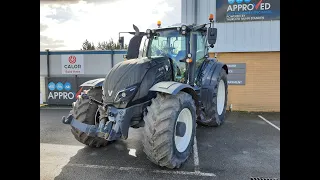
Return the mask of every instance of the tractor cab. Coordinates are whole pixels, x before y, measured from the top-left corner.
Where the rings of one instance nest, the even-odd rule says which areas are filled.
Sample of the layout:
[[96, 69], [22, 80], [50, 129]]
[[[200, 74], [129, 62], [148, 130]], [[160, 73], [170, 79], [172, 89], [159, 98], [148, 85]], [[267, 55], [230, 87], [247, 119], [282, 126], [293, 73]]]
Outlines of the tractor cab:
[[[189, 26], [182, 24], [174, 25], [170, 27], [165, 28], [161, 28], [161, 22], [158, 22], [158, 29], [148, 30], [146, 31], [146, 35], [148, 39], [146, 55], [149, 58], [154, 58], [158, 56], [164, 56], [170, 58], [172, 61], [174, 72], [174, 80], [179, 82], [186, 83], [187, 75], [186, 73], [189, 65], [193, 60], [197, 62], [202, 59], [207, 55], [208, 51], [206, 44], [206, 29], [199, 29], [194, 32], [192, 32], [194, 26], [189, 24]], [[190, 41], [191, 39], [191, 34], [195, 35], [196, 51], [196, 55], [192, 58]], [[199, 62], [195, 64], [200, 64]]]
[[[189, 77], [189, 82], [194, 82], [190, 78], [194, 78], [196, 70], [200, 65], [208, 54], [208, 46], [212, 47], [215, 43], [217, 33], [216, 28], [211, 27], [212, 22], [210, 23], [210, 27], [207, 28], [205, 24], [197, 26], [195, 25], [191, 25], [177, 24], [172, 26], [161, 28], [161, 21], [157, 21], [158, 28], [154, 29], [147, 29], [146, 32], [139, 32], [139, 30], [134, 24], [135, 33], [131, 32], [130, 34], [136, 34], [130, 41], [128, 48], [128, 52], [125, 58], [128, 59], [134, 59], [140, 57], [146, 57], [150, 59], [156, 59], [160, 57], [165, 57], [170, 59], [173, 65], [174, 75], [174, 80], [183, 83], [187, 83]], [[193, 75], [190, 77], [187, 72], [188, 67]], [[119, 40], [123, 42], [123, 37], [119, 37]]]
[[149, 29], [146, 32], [146, 37], [144, 44], [144, 51], [143, 56], [147, 57], [150, 59], [155, 59], [161, 57], [165, 57], [170, 59], [171, 61], [174, 72], [174, 80], [182, 82], [184, 79], [187, 66], [185, 61], [187, 57], [189, 51], [188, 44], [188, 37], [181, 33], [180, 27], [168, 27], [170, 28]]

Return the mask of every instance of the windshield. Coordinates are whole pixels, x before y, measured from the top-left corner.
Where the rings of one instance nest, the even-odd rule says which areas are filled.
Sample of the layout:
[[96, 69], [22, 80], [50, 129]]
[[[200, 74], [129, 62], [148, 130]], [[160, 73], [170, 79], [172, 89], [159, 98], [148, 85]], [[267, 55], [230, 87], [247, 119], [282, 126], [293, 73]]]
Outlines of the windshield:
[[185, 58], [187, 54], [186, 53], [186, 40], [185, 36], [181, 35], [176, 29], [171, 29], [173, 30], [168, 30], [158, 31], [156, 35], [150, 40], [150, 43], [148, 51], [148, 57], [164, 56], [169, 57], [174, 60], [178, 61]]

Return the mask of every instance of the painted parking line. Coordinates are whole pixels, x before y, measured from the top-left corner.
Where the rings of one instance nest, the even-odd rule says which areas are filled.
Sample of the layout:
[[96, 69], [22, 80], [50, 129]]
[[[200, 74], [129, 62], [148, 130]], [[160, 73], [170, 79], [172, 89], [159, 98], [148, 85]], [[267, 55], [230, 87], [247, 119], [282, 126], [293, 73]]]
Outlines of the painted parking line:
[[257, 116], [260, 118], [275, 128], [280, 131], [280, 128], [275, 125], [260, 115]]
[[196, 136], [194, 136], [194, 142], [193, 149], [194, 153], [193, 151], [194, 156], [194, 160], [195, 172], [200, 172], [199, 165], [199, 159], [198, 152], [197, 143]]
[[99, 165], [80, 164], [67, 164], [66, 166], [76, 167], [87, 168], [101, 169], [108, 170], [128, 171], [147, 172], [153, 173], [172, 174], [185, 175], [204, 176], [211, 177], [215, 177], [216, 175], [212, 173], [206, 173], [198, 171], [198, 172], [183, 171], [179, 171], [161, 170], [153, 170], [144, 168], [126, 167], [107, 166]]
[[79, 164], [68, 164], [67, 166], [75, 167], [90, 168], [98, 169], [111, 170], [128, 171], [132, 171], [143, 172], [148, 171], [152, 173], [172, 174], [185, 175], [201, 176], [210, 177], [215, 177], [217, 176], [213, 173], [209, 173], [201, 172], [199, 166], [199, 160], [197, 144], [196, 135], [194, 138], [193, 152], [194, 156], [194, 162], [195, 170], [194, 172], [188, 171], [182, 171], [162, 170], [154, 170], [142, 168], [130, 167], [126, 167], [106, 166], [99, 165]]
[[[214, 173], [201, 172], [199, 169], [199, 161], [196, 138], [195, 137], [194, 150], [195, 171], [190, 171], [168, 170], [163, 170], [143, 168], [132, 167], [112, 166], [113, 165], [108, 166], [89, 164], [82, 164], [70, 163], [70, 158], [75, 155], [81, 149], [85, 146], [64, 145], [54, 144], [40, 143], [40, 179], [54, 179], [54, 177], [58, 176], [62, 169], [62, 168], [67, 166], [72, 167], [85, 168], [107, 170], [128, 171], [145, 172], [165, 174], [180, 175], [196, 176], [203, 177], [217, 177]], [[128, 152], [135, 155], [135, 151], [133, 149]]]

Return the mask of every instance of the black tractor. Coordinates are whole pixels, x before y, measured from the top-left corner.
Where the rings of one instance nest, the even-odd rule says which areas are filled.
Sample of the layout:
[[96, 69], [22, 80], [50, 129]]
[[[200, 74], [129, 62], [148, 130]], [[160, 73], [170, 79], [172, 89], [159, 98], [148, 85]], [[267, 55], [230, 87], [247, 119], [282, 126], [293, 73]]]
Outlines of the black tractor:
[[[71, 125], [71, 131], [76, 139], [80, 142], [91, 147], [102, 147], [119, 139], [127, 139], [129, 128], [136, 128], [143, 127], [143, 143], [144, 151], [150, 161], [160, 166], [171, 168], [179, 168], [188, 158], [192, 152], [196, 128], [196, 123], [207, 126], [218, 126], [224, 123], [226, 112], [228, 89], [227, 79], [228, 67], [214, 58], [209, 58], [208, 49], [214, 47], [217, 36], [217, 29], [213, 27], [213, 19], [211, 14], [208, 24], [196, 25], [179, 25], [163, 28], [158, 24], [159, 28], [146, 30], [146, 32], [140, 32], [138, 28], [133, 25], [135, 30], [134, 35], [129, 43], [127, 54], [124, 56], [125, 60], [115, 65], [104, 78], [91, 80], [81, 85], [89, 88], [77, 97], [77, 101], [73, 103], [73, 107], [68, 117], [62, 117], [63, 123]], [[140, 45], [143, 37], [147, 38], [141, 51]]]

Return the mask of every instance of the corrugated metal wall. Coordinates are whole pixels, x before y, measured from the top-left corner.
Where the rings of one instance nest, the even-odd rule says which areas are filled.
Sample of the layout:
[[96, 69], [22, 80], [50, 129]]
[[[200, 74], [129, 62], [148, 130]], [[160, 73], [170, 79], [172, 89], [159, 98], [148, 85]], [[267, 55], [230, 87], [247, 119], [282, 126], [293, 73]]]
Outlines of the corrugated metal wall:
[[[215, 23], [215, 27], [217, 27], [218, 31], [217, 41], [215, 47], [210, 49], [210, 52], [252, 52], [275, 51], [280, 51], [280, 20], [276, 21], [261, 21], [249, 22], [219, 23]], [[208, 17], [210, 13], [216, 15], [216, 0], [196, 0], [197, 4], [195, 7], [195, 0], [181, 0], [181, 22], [183, 23], [190, 24], [194, 23], [201, 24], [208, 22]], [[196, 22], [194, 15], [194, 8], [197, 7]]]
[[41, 52], [40, 55], [40, 76], [46, 76], [47, 74], [47, 55], [41, 55]]
[[[69, 74], [62, 74], [61, 59], [61, 55], [70, 54], [83, 54], [84, 66], [84, 74], [77, 75], [79, 77], [100, 77], [104, 78], [110, 70], [112, 66], [111, 51], [107, 51], [50, 51], [49, 60], [49, 65], [50, 77], [73, 77], [76, 75]], [[46, 102], [47, 96], [47, 90], [46, 77], [48, 77], [47, 64], [47, 52], [40, 51], [40, 92], [42, 96], [43, 101]], [[114, 50], [113, 53], [113, 66], [120, 62], [124, 60], [122, 55], [126, 54], [126, 51], [120, 50]]]
[[[104, 77], [108, 73], [112, 66], [111, 55], [111, 51], [91, 51], [93, 52], [87, 51], [51, 51], [49, 57], [49, 69], [51, 77], [64, 77], [75, 76], [73, 75], [68, 75], [62, 74], [61, 63], [61, 55], [66, 54], [83, 54], [84, 62], [84, 74], [79, 74], [78, 77], [92, 77], [99, 76]], [[40, 52], [40, 76], [47, 76], [47, 57], [46, 52]], [[115, 50], [113, 56], [113, 65], [123, 61], [123, 55], [126, 54], [126, 51]]]

